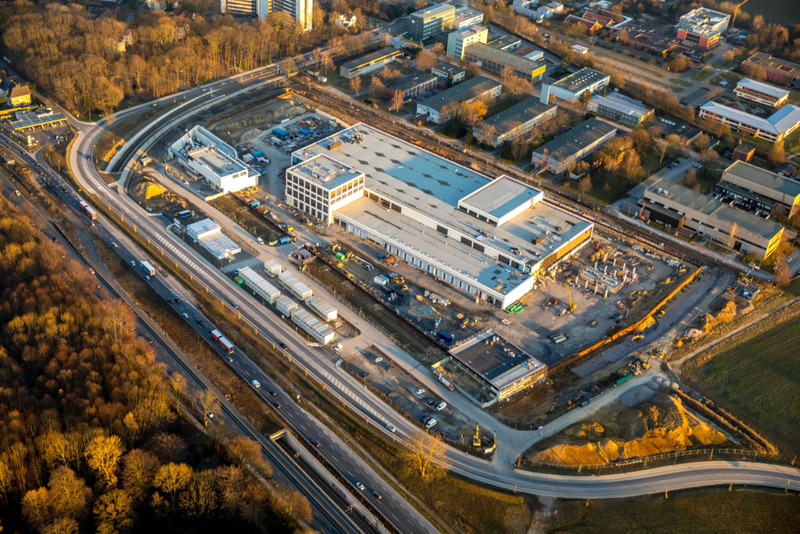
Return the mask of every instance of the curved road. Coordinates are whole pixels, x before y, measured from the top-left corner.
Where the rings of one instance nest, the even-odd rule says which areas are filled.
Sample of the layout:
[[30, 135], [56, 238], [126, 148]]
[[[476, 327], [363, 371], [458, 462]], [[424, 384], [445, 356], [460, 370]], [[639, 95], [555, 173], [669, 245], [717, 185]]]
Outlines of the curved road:
[[[85, 157], [91, 154], [93, 143], [104, 132], [100, 125], [84, 126], [69, 158], [73, 172], [87, 190], [96, 194], [113, 207], [113, 211], [136, 223], [139, 231], [163, 248], [166, 256], [177, 262], [225, 302], [238, 301], [242, 319], [270, 333], [271, 341], [285, 341], [294, 361], [300, 362], [315, 379], [325, 383], [329, 391], [335, 394], [354, 409], [368, 415], [371, 423], [386, 431], [384, 425], [390, 422], [397, 428], [397, 438], [406, 439], [419, 433], [416, 427], [395, 413], [351, 377], [334, 366], [330, 351], [309, 346], [287, 325], [253, 299], [245, 296], [226, 276], [206, 263], [156, 220], [125, 196], [112, 191], [100, 178], [95, 168]], [[446, 454], [452, 470], [470, 479], [500, 488], [547, 496], [573, 498], [611, 498], [649, 494], [662, 491], [716, 485], [743, 484], [800, 490], [800, 471], [789, 467], [764, 464], [731, 462], [701, 462], [641, 471], [620, 475], [577, 477], [524, 472], [516, 470], [507, 462], [490, 462], [449, 449]], [[410, 528], [409, 532], [420, 532], [414, 523], [420, 516], [397, 494], [396, 510], [391, 514], [396, 526]], [[360, 469], [363, 475], [374, 474], [347, 446], [338, 442], [345, 449], [341, 453]], [[256, 365], [246, 370], [245, 377], [269, 380]], [[182, 112], [187, 113], [202, 106], [205, 100], [202, 96]], [[324, 428], [317, 427], [307, 432], [323, 442]], [[539, 432], [515, 431], [535, 441]], [[398, 513], [413, 515], [412, 522], [406, 522], [406, 517], [397, 517]], [[119, 115], [135, 113], [135, 108]], [[385, 499], [381, 506], [389, 504]]]

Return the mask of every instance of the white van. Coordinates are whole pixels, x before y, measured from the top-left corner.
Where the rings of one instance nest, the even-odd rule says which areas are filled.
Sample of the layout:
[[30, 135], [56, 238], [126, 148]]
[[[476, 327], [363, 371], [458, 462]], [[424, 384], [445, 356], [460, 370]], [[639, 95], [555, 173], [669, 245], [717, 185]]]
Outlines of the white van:
[[434, 418], [430, 418], [426, 423], [425, 425], [426, 429], [430, 429], [431, 428], [437, 424], [437, 420]]

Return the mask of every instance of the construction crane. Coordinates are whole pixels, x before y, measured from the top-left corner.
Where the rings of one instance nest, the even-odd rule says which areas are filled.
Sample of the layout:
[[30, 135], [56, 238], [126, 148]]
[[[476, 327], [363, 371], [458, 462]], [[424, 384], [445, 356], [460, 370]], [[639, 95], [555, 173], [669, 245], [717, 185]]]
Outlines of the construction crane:
[[733, 31], [736, 18], [740, 7], [749, 1], [750, 0], [744, 0], [735, 6], [730, 25], [728, 31], [729, 33]]
[[568, 284], [565, 284], [565, 288], [567, 289], [568, 294], [569, 304], [568, 311], [571, 312], [575, 310], [577, 306], [573, 302], [571, 298], [571, 293], [569, 289]]

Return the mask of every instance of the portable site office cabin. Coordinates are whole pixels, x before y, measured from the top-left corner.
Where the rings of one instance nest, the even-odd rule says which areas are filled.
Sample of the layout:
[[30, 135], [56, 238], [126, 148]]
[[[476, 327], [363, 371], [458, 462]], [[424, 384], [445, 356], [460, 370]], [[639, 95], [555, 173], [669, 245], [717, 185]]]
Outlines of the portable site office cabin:
[[338, 315], [337, 309], [327, 301], [318, 296], [314, 296], [307, 300], [306, 303], [309, 307], [327, 322], [337, 319]]
[[282, 315], [290, 317], [294, 311], [298, 309], [299, 305], [290, 298], [286, 296], [282, 296], [277, 300], [275, 304], [276, 308]]
[[282, 265], [275, 260], [270, 260], [264, 263], [265, 273], [272, 277], [275, 277], [281, 274], [282, 270]]
[[281, 296], [281, 292], [257, 273], [251, 268], [247, 266], [239, 269], [239, 276], [243, 279], [246, 286], [257, 295], [271, 304], [274, 304]]
[[295, 311], [292, 316], [292, 321], [322, 344], [330, 343], [334, 338], [335, 334], [330, 328], [315, 317], [311, 315], [308, 311], [300, 309]]
[[295, 276], [289, 272], [284, 272], [279, 275], [280, 282], [293, 294], [300, 299], [304, 301], [312, 297], [312, 292], [311, 288], [302, 282]]

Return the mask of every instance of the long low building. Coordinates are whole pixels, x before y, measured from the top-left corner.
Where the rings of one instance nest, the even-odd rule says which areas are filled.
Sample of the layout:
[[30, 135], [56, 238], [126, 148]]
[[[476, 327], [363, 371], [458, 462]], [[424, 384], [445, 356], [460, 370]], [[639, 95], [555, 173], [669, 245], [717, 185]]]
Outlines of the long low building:
[[569, 102], [577, 102], [584, 93], [588, 92], [591, 94], [597, 93], [610, 83], [610, 75], [604, 73], [590, 68], [584, 68], [574, 73], [569, 75], [553, 84], [550, 89], [551, 95], [559, 99]]
[[290, 272], [287, 271], [280, 274], [278, 278], [281, 284], [285, 286], [288, 290], [298, 298], [304, 301], [312, 297], [313, 293], [311, 288], [300, 280]]
[[502, 90], [502, 84], [490, 78], [482, 76], [478, 76], [448, 89], [417, 104], [417, 115], [429, 115], [431, 121], [440, 125], [450, 119], [446, 109], [462, 101], [470, 103], [482, 99], [491, 100], [497, 98]]
[[739, 81], [733, 92], [735, 96], [773, 107], [779, 107], [787, 103], [790, 91], [746, 78]]
[[379, 69], [398, 58], [402, 58], [403, 50], [391, 47], [387, 47], [365, 55], [357, 59], [343, 63], [340, 67], [340, 75], [345, 78], [349, 79], [372, 72]]
[[699, 108], [699, 118], [727, 125], [732, 129], [743, 134], [773, 142], [780, 141], [800, 126], [800, 108], [793, 105], [785, 105], [767, 118], [760, 117], [713, 101], [709, 101]]
[[655, 113], [654, 109], [644, 105], [644, 103], [640, 101], [615, 92], [606, 96], [598, 95], [593, 95], [587, 106], [588, 110], [616, 121], [628, 125], [635, 126], [653, 118]]
[[464, 61], [472, 62], [489, 71], [499, 73], [508, 66], [516, 76], [535, 83], [541, 81], [546, 69], [544, 63], [531, 60], [494, 47], [488, 44], [478, 42], [464, 48], [463, 57]]
[[775, 57], [767, 53], [759, 52], [744, 61], [740, 64], [740, 70], [748, 75], [753, 76], [760, 71], [764, 72], [768, 81], [780, 84], [787, 87], [796, 87], [800, 79], [800, 64], [795, 63]]
[[732, 206], [727, 202], [694, 191], [665, 180], [656, 180], [652, 185], [646, 188], [642, 201], [643, 215], [650, 220], [663, 224], [675, 229], [686, 228], [718, 243], [737, 251], [754, 256], [760, 259], [769, 257], [778, 249], [784, 229], [781, 225]]
[[547, 103], [547, 92], [543, 90], [542, 97], [531, 97], [487, 119], [473, 129], [474, 136], [479, 139], [487, 138], [483, 141], [494, 147], [530, 131], [535, 127], [554, 117], [558, 109], [556, 105]]
[[401, 91], [404, 99], [407, 100], [420, 94], [429, 91], [438, 86], [438, 78], [435, 74], [424, 73], [416, 75], [411, 74], [397, 80], [392, 89]]
[[[332, 212], [334, 223], [362, 238], [372, 241], [388, 252], [471, 296], [505, 308], [532, 289], [537, 279], [588, 242], [593, 232], [593, 223], [544, 202], [541, 191], [504, 175], [493, 179], [367, 125], [359, 124], [292, 153], [293, 166], [287, 173], [287, 202], [296, 197], [290, 192], [300, 185], [291, 177], [307, 175], [304, 171], [293, 171], [323, 154], [366, 178], [363, 191], [349, 197]], [[358, 139], [358, 143], [342, 142], [344, 137]]]
[[[594, 118], [587, 120], [546, 144], [535, 149], [532, 154], [532, 165], [543, 165], [552, 172], [558, 174], [568, 170], [569, 166], [577, 163], [582, 159], [599, 149], [616, 135], [617, 129], [606, 122]], [[543, 161], [545, 150], [547, 154], [547, 161]]]
[[481, 382], [486, 384], [497, 400], [501, 401], [529, 388], [545, 379], [547, 371], [545, 364], [526, 354], [516, 346], [489, 330], [471, 338], [450, 350], [451, 356], [458, 365], [467, 370]]
[[721, 179], [715, 187], [715, 192], [723, 201], [732, 202], [738, 207], [766, 218], [772, 215], [779, 215], [789, 218], [795, 215], [800, 209], [800, 182], [786, 178], [780, 175], [742, 161], [736, 161], [723, 172]]
[[204, 250], [218, 260], [228, 258], [232, 259], [234, 255], [241, 252], [241, 246], [223, 233], [220, 225], [210, 219], [204, 219], [195, 223], [188, 225], [185, 230], [186, 236], [202, 246]]
[[318, 296], [313, 296], [305, 302], [310, 308], [327, 322], [328, 322], [338, 319], [338, 311], [332, 304]]

